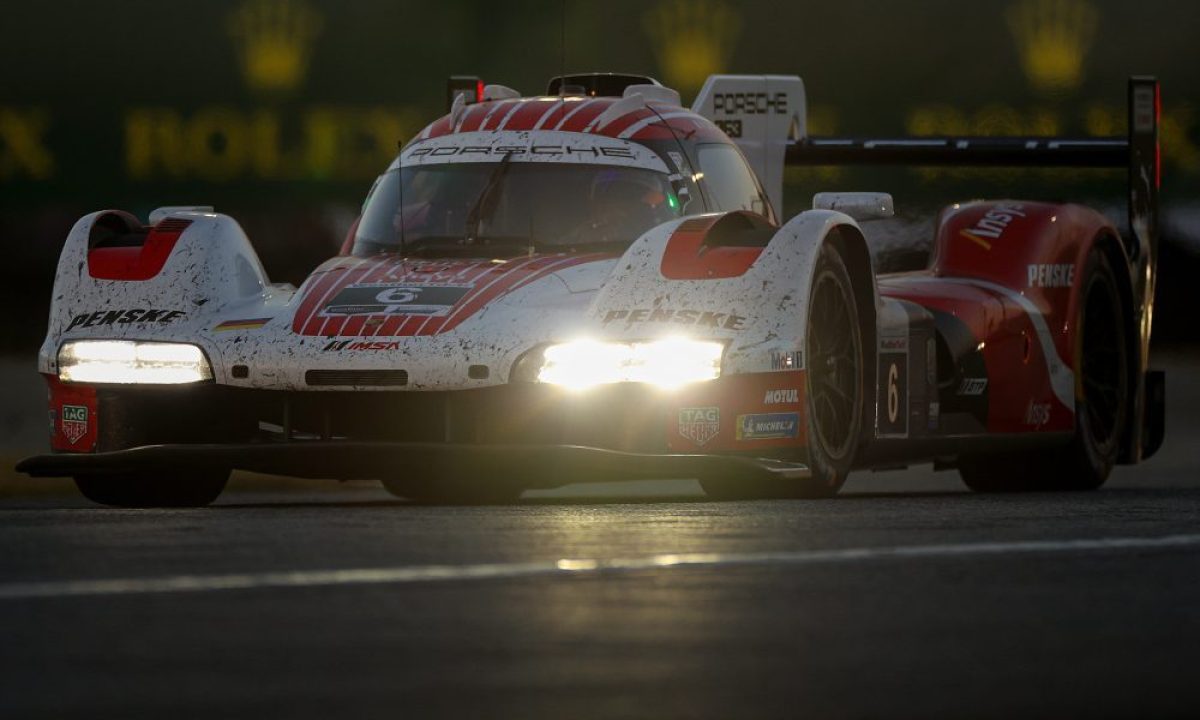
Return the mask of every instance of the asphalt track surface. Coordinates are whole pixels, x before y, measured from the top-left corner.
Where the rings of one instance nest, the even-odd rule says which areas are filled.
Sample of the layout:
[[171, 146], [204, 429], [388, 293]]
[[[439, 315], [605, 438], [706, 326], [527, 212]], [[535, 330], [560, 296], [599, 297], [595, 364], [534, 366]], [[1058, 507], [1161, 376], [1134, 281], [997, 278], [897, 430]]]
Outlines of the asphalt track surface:
[[212, 509], [130, 512], [95, 508], [67, 491], [0, 496], [0, 718], [25, 717], [945, 717], [1197, 716], [1200, 709], [1200, 462], [1192, 440], [1200, 426], [1200, 380], [1190, 361], [1171, 362], [1168, 442], [1160, 455], [1142, 466], [1120, 469], [1104, 489], [1092, 493], [983, 496], [965, 492], [953, 474], [924, 471], [854, 475], [840, 498], [827, 501], [707, 502], [689, 483], [596, 487], [494, 507], [419, 507], [396, 501], [371, 484], [278, 486], [241, 479]]

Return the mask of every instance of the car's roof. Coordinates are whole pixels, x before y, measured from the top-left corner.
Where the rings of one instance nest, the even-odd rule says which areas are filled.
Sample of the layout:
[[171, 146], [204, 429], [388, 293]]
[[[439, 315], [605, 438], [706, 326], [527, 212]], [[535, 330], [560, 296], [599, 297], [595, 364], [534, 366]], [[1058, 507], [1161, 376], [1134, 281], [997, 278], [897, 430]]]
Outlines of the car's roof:
[[606, 118], [603, 126], [599, 125], [600, 115], [623, 98], [576, 96], [545, 96], [487, 101], [467, 106], [452, 123], [450, 114], [428, 125], [417, 137], [417, 141], [456, 133], [495, 130], [522, 131], [551, 130], [586, 133], [637, 141], [672, 140], [672, 131], [664, 126], [664, 122], [674, 130], [677, 137], [694, 142], [729, 142], [728, 137], [707, 119], [689, 110], [676, 106], [654, 102], [638, 105], [614, 118]]

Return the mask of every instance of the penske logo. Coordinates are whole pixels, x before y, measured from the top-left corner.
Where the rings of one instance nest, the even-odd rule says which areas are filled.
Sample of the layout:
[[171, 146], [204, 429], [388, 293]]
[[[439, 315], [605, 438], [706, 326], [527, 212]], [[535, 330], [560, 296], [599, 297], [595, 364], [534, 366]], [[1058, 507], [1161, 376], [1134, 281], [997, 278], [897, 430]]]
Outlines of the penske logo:
[[1053, 288], [1068, 288], [1074, 285], [1074, 264], [1030, 264], [1027, 269], [1028, 287]]
[[960, 235], [987, 250], [991, 249], [992, 245], [991, 241], [1001, 238], [1005, 231], [1015, 218], [1025, 218], [1026, 214], [1021, 204], [997, 204], [977, 221], [973, 227], [961, 230]]

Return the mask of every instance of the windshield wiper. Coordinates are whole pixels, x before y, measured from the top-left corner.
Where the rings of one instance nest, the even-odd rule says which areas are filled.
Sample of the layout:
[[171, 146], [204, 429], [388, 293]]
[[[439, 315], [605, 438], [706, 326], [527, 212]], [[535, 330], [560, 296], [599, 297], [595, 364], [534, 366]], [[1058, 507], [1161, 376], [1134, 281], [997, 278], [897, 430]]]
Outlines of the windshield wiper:
[[467, 244], [472, 244], [477, 238], [480, 224], [484, 216], [484, 210], [490, 216], [494, 201], [495, 191], [506, 173], [512, 157], [512, 151], [503, 157], [498, 166], [492, 173], [483, 189], [467, 215], [465, 240]]

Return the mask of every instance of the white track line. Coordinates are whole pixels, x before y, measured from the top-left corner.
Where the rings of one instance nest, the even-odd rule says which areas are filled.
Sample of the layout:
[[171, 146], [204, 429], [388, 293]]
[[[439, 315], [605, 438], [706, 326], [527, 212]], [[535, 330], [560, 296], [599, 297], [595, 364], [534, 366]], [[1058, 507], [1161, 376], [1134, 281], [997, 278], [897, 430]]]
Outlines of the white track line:
[[197, 592], [252, 589], [419, 583], [505, 579], [544, 576], [577, 576], [656, 570], [737, 566], [847, 564], [868, 561], [960, 557], [980, 555], [1043, 554], [1087, 551], [1186, 548], [1200, 546], [1200, 533], [1168, 536], [930, 545], [752, 553], [706, 553], [670, 554], [622, 559], [563, 559], [543, 562], [421, 566], [211, 575], [183, 575], [166, 577], [17, 583], [0, 584], [0, 600]]

